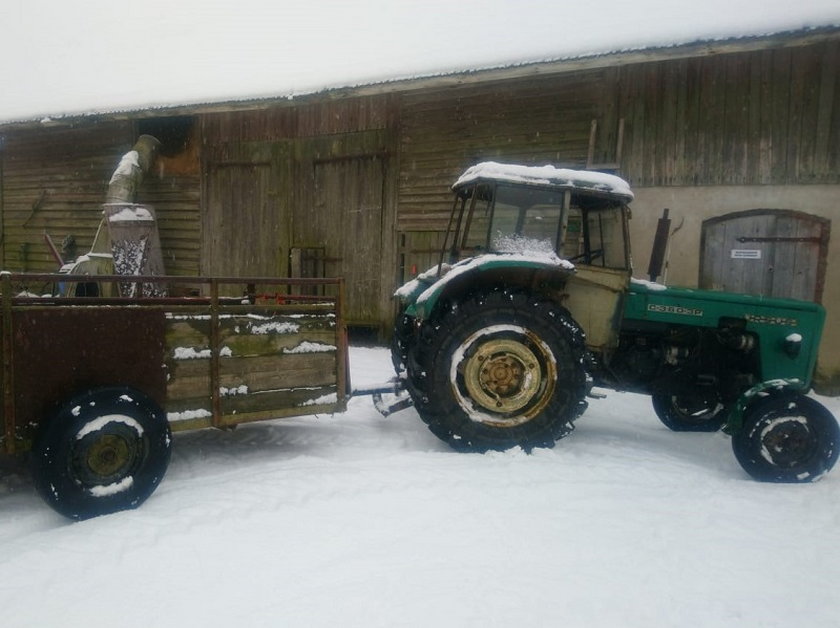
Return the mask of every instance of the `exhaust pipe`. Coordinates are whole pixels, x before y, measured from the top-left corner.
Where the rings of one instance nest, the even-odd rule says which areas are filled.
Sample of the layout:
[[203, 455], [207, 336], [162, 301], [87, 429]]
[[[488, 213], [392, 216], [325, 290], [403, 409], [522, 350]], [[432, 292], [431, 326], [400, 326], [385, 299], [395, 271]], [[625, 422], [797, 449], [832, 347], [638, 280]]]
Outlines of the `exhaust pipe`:
[[156, 138], [150, 135], [141, 135], [131, 150], [122, 157], [118, 166], [111, 177], [106, 195], [105, 203], [135, 203], [138, 188], [144, 176], [151, 167], [161, 146], [161, 142]]

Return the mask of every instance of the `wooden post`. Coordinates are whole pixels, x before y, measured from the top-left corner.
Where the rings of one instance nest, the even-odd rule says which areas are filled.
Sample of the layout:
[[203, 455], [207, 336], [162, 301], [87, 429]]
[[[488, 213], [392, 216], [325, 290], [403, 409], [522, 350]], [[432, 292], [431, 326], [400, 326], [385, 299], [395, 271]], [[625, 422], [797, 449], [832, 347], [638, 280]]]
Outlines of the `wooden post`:
[[15, 454], [15, 419], [14, 394], [13, 355], [12, 293], [11, 277], [9, 273], [2, 273], [2, 330], [2, 366], [3, 370], [2, 383], [2, 408], [4, 427], [4, 449], [7, 454]]

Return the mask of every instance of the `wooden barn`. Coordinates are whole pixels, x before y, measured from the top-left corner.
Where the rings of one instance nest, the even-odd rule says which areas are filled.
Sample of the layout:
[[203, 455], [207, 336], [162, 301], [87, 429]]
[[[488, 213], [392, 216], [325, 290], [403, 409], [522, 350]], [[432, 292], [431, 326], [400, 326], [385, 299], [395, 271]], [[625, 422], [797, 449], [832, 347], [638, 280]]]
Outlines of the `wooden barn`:
[[830, 27], [778, 34], [622, 52], [333, 90], [291, 99], [268, 99], [13, 122], [0, 126], [0, 204], [2, 268], [17, 271], [50, 271], [57, 267], [44, 238], [46, 233], [69, 257], [89, 250], [109, 179], [120, 158], [141, 134], [152, 134], [163, 142], [162, 157], [143, 183], [138, 200], [155, 206], [168, 274], [343, 276], [347, 279], [348, 322], [387, 335], [393, 313], [392, 291], [403, 281], [432, 264], [450, 208], [449, 184], [471, 163], [488, 160], [606, 170], [624, 176], [634, 188], [633, 248], [637, 276], [644, 277], [657, 218], [668, 207], [673, 231], [663, 280], [667, 283], [817, 300], [827, 306], [828, 318], [817, 380], [823, 392], [840, 393], [840, 238], [830, 239], [832, 222], [840, 213], [840, 28]]

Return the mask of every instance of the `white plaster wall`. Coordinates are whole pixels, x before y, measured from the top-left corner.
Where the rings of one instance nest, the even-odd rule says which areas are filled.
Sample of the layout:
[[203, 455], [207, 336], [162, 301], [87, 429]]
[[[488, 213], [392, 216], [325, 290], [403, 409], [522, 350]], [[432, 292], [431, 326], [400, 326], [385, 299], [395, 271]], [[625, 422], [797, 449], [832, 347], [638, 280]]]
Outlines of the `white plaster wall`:
[[816, 378], [818, 389], [826, 394], [840, 395], [840, 185], [798, 185], [794, 186], [740, 186], [635, 188], [636, 198], [632, 204], [631, 243], [636, 277], [645, 278], [657, 222], [664, 208], [669, 208], [672, 232], [682, 221], [683, 227], [676, 232], [670, 242], [668, 264], [665, 270], [665, 284], [697, 287], [699, 272], [701, 225], [705, 219], [734, 212], [755, 209], [780, 209], [795, 210], [827, 218], [832, 220], [823, 298], [827, 313]]

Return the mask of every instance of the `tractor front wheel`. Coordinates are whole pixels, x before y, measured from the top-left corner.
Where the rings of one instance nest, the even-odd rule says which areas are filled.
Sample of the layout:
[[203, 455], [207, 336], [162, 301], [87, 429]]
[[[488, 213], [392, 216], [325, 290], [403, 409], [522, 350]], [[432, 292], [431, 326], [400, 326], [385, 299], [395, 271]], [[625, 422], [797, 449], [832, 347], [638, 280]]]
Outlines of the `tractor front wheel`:
[[734, 454], [741, 465], [753, 478], [763, 481], [795, 483], [813, 482], [830, 470], [837, 461], [840, 444], [840, 428], [831, 413], [817, 401], [799, 394], [783, 394], [765, 397], [755, 402], [746, 412], [742, 429], [733, 435], [732, 442]]

